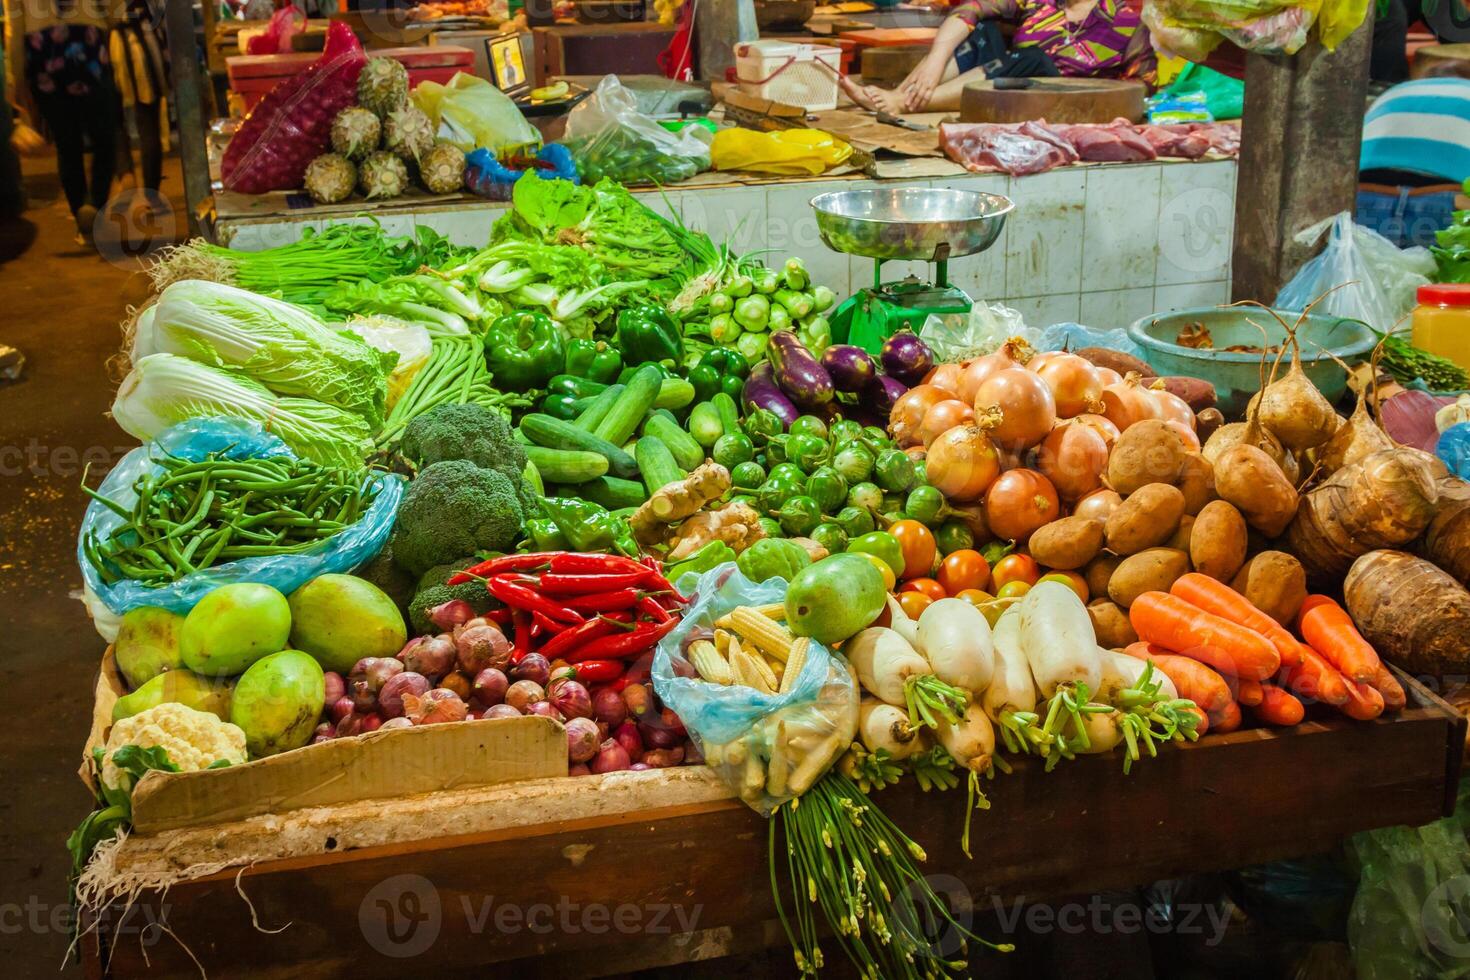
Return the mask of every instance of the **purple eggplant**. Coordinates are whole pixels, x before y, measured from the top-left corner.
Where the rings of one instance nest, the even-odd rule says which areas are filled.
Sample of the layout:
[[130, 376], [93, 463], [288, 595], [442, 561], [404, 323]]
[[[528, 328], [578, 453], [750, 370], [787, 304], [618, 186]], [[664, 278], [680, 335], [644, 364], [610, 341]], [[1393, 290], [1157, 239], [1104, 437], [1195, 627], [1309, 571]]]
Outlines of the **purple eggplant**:
[[775, 381], [774, 370], [769, 362], [763, 360], [752, 369], [742, 389], [742, 399], [747, 412], [763, 409], [771, 412], [781, 420], [783, 426], [788, 428], [802, 413], [782, 391]]
[[861, 402], [863, 406], [880, 415], [885, 421], [889, 418], [895, 403], [909, 388], [902, 382], [889, 375], [879, 375], [865, 388]]
[[877, 367], [870, 355], [863, 348], [853, 345], [831, 345], [822, 355], [820, 363], [829, 375], [836, 390], [845, 393], [859, 393], [877, 376]]
[[902, 330], [887, 338], [880, 351], [880, 361], [884, 373], [911, 387], [919, 384], [934, 366], [933, 353], [926, 343], [910, 330]]
[[811, 412], [818, 411], [833, 401], [835, 394], [832, 378], [791, 330], [774, 331], [770, 336], [768, 355], [777, 384], [798, 407]]

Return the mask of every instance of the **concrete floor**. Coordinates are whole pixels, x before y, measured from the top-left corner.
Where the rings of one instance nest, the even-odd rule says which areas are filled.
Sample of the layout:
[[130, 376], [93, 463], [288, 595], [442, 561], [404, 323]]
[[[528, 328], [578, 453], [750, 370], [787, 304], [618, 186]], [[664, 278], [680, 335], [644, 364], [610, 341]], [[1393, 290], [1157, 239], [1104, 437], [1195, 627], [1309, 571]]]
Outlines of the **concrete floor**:
[[[0, 342], [20, 348], [26, 356], [25, 374], [19, 382], [0, 382], [0, 652], [0, 687], [11, 706], [0, 714], [0, 893], [0, 957], [8, 977], [57, 977], [68, 942], [65, 839], [91, 805], [76, 775], [90, 716], [92, 687], [103, 646], [76, 596], [82, 584], [74, 556], [76, 536], [85, 501], [79, 489], [84, 461], [94, 462], [92, 480], [136, 443], [105, 415], [116, 386], [106, 364], [119, 348], [118, 323], [129, 303], [139, 303], [148, 293], [138, 258], [138, 239], [150, 247], [173, 235], [172, 214], [150, 229], [133, 228], [122, 210], [104, 214], [97, 227], [100, 251], [74, 244], [75, 230], [56, 181], [54, 158], [23, 161], [31, 207], [22, 222], [0, 222]], [[163, 188], [183, 205], [177, 161], [169, 161]], [[81, 975], [73, 963], [64, 974]]]

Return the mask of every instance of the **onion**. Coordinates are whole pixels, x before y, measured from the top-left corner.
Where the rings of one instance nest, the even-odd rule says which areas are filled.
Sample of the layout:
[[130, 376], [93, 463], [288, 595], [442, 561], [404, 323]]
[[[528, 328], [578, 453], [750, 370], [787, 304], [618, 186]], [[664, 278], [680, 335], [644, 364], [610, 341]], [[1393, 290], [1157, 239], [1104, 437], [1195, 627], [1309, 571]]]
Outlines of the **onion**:
[[611, 737], [621, 745], [630, 759], [637, 761], [641, 759], [644, 749], [643, 743], [636, 724], [630, 721], [626, 721], [615, 727]]
[[1136, 376], [1131, 375], [1117, 383], [1105, 386], [1102, 392], [1103, 415], [1117, 427], [1119, 431], [1123, 431], [1136, 422], [1156, 417], [1156, 406], [1150, 392], [1140, 384]]
[[1201, 444], [1197, 434], [1192, 426], [1183, 424], [1176, 419], [1169, 419], [1164, 423], [1168, 429], [1177, 433], [1182, 441], [1190, 452], [1198, 452], [1201, 448]]
[[1182, 398], [1163, 388], [1148, 388], [1148, 393], [1155, 406], [1155, 417], [1167, 421], [1177, 421], [1193, 432], [1195, 425], [1195, 413]]
[[590, 695], [586, 687], [578, 681], [564, 680], [552, 686], [548, 691], [548, 699], [568, 718], [589, 718], [594, 714]]
[[911, 445], [919, 442], [917, 433], [929, 408], [935, 404], [953, 396], [949, 391], [927, 384], [923, 384], [910, 389], [895, 402], [889, 417], [890, 430], [894, 438], [901, 446]]
[[586, 763], [576, 763], [568, 766], [568, 776], [581, 776], [590, 775], [591, 771]]
[[524, 712], [529, 704], [545, 700], [546, 695], [543, 687], [538, 683], [528, 680], [520, 680], [510, 685], [505, 694], [504, 703]]
[[984, 380], [975, 393], [973, 402], [977, 416], [1000, 447], [1016, 450], [1028, 448], [1042, 441], [1054, 425], [1057, 417], [1056, 404], [1050, 389], [1041, 377], [1023, 368], [1009, 368], [995, 373]]
[[329, 716], [334, 723], [339, 722], [355, 710], [355, 706], [352, 698], [344, 695], [329, 704]]
[[366, 715], [358, 712], [352, 712], [340, 720], [337, 724], [334, 731], [334, 737], [339, 738], [356, 736], [362, 732], [362, 726]]
[[468, 626], [456, 631], [454, 638], [459, 668], [472, 676], [488, 668], [503, 669], [509, 662], [512, 647], [510, 642], [498, 627], [488, 622], [478, 625]]
[[1109, 448], [1102, 434], [1093, 426], [1067, 421], [1056, 425], [1042, 442], [1038, 450], [1037, 468], [1055, 487], [1062, 499], [1069, 501], [1077, 500], [1101, 487], [1101, 476], [1106, 467], [1109, 454]]
[[650, 715], [638, 722], [637, 728], [643, 745], [653, 749], [670, 748], [682, 741], [682, 734], [664, 726], [658, 715]]
[[552, 702], [545, 700], [529, 703], [525, 711], [525, 715], [545, 717], [559, 722], [563, 722], [567, 719]]
[[569, 761], [573, 763], [584, 763], [598, 754], [600, 740], [596, 724], [587, 718], [572, 718], [566, 725]]
[[1032, 355], [1031, 347], [1021, 338], [1011, 338], [995, 351], [969, 362], [966, 366], [958, 390], [959, 397], [968, 403], [974, 404], [981, 385], [993, 375], [1002, 371], [1024, 367]]
[[615, 739], [608, 739], [601, 743], [596, 755], [589, 764], [590, 772], [598, 774], [626, 770], [633, 764], [629, 754]]
[[947, 498], [960, 503], [973, 502], [981, 497], [1000, 473], [1000, 463], [996, 448], [985, 431], [974, 423], [955, 427], [941, 434], [928, 448], [926, 459], [926, 472], [929, 483], [941, 491]]
[[430, 678], [438, 678], [453, 668], [457, 660], [457, 649], [452, 639], [447, 634], [430, 637], [421, 637], [409, 642], [397, 656], [403, 663], [407, 670], [419, 673]]
[[1015, 469], [1001, 474], [988, 489], [985, 500], [987, 521], [992, 531], [998, 538], [1023, 542], [1036, 530], [1060, 516], [1060, 507], [1056, 489], [1044, 475], [1028, 469]]
[[1035, 354], [1026, 362], [1025, 367], [1033, 372], [1040, 373], [1045, 366], [1052, 360], [1057, 357], [1066, 353], [1063, 351], [1042, 351]]
[[366, 734], [378, 730], [384, 721], [380, 714], [370, 714], [363, 717], [361, 728], [361, 733]]
[[627, 717], [627, 708], [619, 692], [606, 687], [597, 690], [592, 699], [593, 716], [599, 721], [603, 722], [610, 726], [620, 725]]
[[[1027, 366], [1047, 384], [1054, 397], [1057, 417], [1070, 418], [1082, 413], [1098, 410], [1102, 386], [1091, 363], [1078, 355], [1058, 352], [1050, 355], [1039, 355]], [[1046, 362], [1038, 367], [1034, 362], [1042, 356], [1047, 356]]]
[[330, 740], [335, 737], [335, 733], [336, 725], [330, 722], [322, 722], [316, 728], [313, 733], [312, 744], [316, 744], [317, 742]]
[[1105, 523], [1109, 515], [1123, 502], [1123, 498], [1115, 491], [1105, 488], [1094, 491], [1078, 500], [1072, 511], [1073, 515]]
[[451, 599], [430, 609], [427, 615], [430, 622], [436, 627], [442, 630], [450, 630], [475, 618], [474, 608], [467, 602], [461, 599]]
[[946, 397], [956, 397], [959, 392], [963, 370], [961, 364], [951, 363], [939, 364], [924, 378], [923, 386], [930, 386], [938, 388], [946, 393]]
[[324, 675], [324, 704], [331, 705], [346, 694], [346, 681], [342, 674], [332, 671], [326, 671]]
[[1100, 383], [1104, 387], [1121, 382], [1123, 378], [1116, 370], [1099, 365], [1094, 365], [1093, 369]]
[[365, 685], [374, 694], [379, 692], [388, 679], [404, 670], [404, 666], [402, 662], [392, 657], [371, 657], [360, 659], [354, 666], [348, 678], [349, 683], [355, 688], [360, 684]]
[[1097, 430], [1103, 437], [1106, 444], [1110, 450], [1116, 440], [1121, 434], [1119, 428], [1111, 421], [1103, 415], [1089, 413], [1076, 416], [1072, 421], [1076, 423], [1090, 426]]
[[509, 676], [517, 681], [530, 681], [543, 686], [549, 682], [550, 676], [550, 665], [546, 658], [538, 653], [528, 653], [520, 662], [510, 667]]
[[925, 414], [917, 433], [919, 442], [926, 448], [941, 434], [956, 426], [972, 421], [974, 417], [974, 410], [966, 402], [955, 399], [947, 399], [935, 403]]
[[649, 771], [653, 769], [653, 767], [641, 762], [631, 764], [628, 768], [628, 771]]
[[502, 703], [490, 707], [484, 710], [481, 715], [482, 719], [494, 719], [520, 717], [522, 713], [512, 706]]
[[404, 715], [404, 695], [423, 696], [433, 687], [428, 678], [418, 672], [404, 671], [389, 679], [379, 693], [379, 710], [385, 717], [392, 718]]
[[487, 668], [477, 673], [472, 686], [472, 691], [477, 700], [486, 707], [494, 706], [502, 703], [510, 682], [504, 672], [496, 668]]
[[684, 751], [682, 744], [667, 748], [662, 748], [644, 753], [641, 764], [651, 768], [665, 768], [679, 766], [684, 760]]
[[393, 730], [411, 728], [413, 723], [407, 718], [402, 716], [398, 716], [383, 721], [379, 727], [379, 730]]
[[436, 688], [426, 692], [421, 696], [410, 694], [403, 694], [403, 714], [415, 725], [422, 725], [460, 721], [465, 719], [468, 708], [464, 701], [453, 692], [442, 688]]

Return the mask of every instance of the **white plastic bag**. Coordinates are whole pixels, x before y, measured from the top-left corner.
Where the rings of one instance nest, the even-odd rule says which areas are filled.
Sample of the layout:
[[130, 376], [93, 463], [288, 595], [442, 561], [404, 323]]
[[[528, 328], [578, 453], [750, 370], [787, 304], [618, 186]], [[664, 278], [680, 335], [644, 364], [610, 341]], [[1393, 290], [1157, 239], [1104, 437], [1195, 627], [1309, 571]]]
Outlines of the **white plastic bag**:
[[592, 95], [568, 113], [565, 135], [561, 141], [571, 152], [583, 182], [591, 184], [605, 177], [623, 183], [669, 184], [688, 179], [712, 166], [708, 133], [695, 134], [701, 127], [689, 125], [674, 134], [640, 111], [634, 95], [612, 74], [602, 79]]
[[1401, 249], [1373, 230], [1356, 224], [1346, 210], [1297, 234], [1295, 242], [1309, 246], [1331, 228], [1327, 245], [1319, 255], [1305, 263], [1277, 295], [1274, 305], [1279, 309], [1299, 311], [1320, 298], [1313, 312], [1363, 321], [1380, 332], [1389, 332], [1415, 307], [1417, 290], [1437, 268], [1430, 252], [1422, 247]]

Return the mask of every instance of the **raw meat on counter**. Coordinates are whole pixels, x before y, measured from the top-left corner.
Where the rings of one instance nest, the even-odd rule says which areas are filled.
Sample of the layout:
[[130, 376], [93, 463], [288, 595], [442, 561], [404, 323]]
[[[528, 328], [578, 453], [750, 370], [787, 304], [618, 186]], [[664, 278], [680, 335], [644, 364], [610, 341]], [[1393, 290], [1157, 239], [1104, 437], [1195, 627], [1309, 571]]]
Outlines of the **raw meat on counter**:
[[1092, 162], [1137, 162], [1156, 159], [1158, 154], [1148, 140], [1144, 138], [1132, 124], [1121, 118], [1107, 124], [1080, 124], [1061, 127], [1061, 135], [1072, 143], [1081, 159]]
[[957, 124], [945, 123], [940, 126], [940, 145], [948, 156], [972, 172], [1002, 171], [1017, 176], [1043, 172], [1078, 159], [1077, 153], [1064, 140], [1045, 138], [1023, 132], [1016, 124], [964, 123]]
[[1139, 125], [1139, 133], [1151, 145], [1158, 156], [1197, 159], [1205, 155], [1211, 148], [1211, 142], [1206, 134], [1191, 130], [1188, 123], [1180, 125]]
[[1163, 157], [1197, 159], [1211, 153], [1234, 157], [1239, 151], [1239, 126], [1231, 123], [1185, 123], [1166, 125], [1132, 124], [1121, 118], [1106, 124], [1051, 125], [1042, 119], [1020, 123], [946, 123], [940, 125], [940, 144], [949, 158], [973, 172], [1004, 172], [1018, 176], [1039, 173], [1080, 160], [1090, 162], [1139, 162]]

